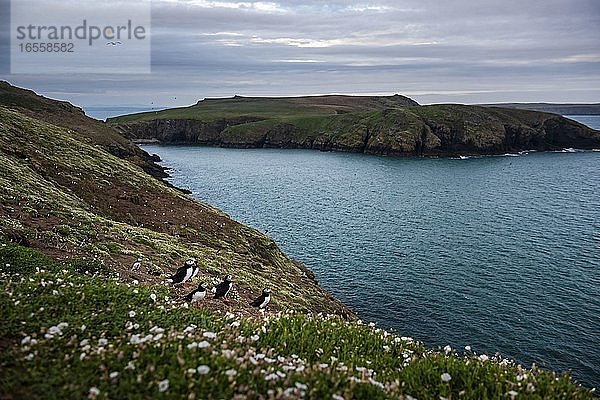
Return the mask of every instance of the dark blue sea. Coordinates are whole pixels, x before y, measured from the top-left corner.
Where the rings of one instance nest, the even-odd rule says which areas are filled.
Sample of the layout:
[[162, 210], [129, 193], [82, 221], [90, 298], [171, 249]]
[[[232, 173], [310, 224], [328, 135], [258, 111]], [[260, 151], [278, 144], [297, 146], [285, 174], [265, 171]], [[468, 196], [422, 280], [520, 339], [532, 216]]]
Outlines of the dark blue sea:
[[[561, 371], [570, 369], [576, 379], [588, 386], [600, 386], [600, 152], [537, 153], [462, 159], [400, 158], [299, 150], [254, 149], [244, 150], [214, 148], [143, 146], [146, 151], [159, 154], [171, 171], [173, 184], [193, 190], [193, 196], [225, 211], [232, 217], [271, 235], [287, 254], [312, 268], [320, 284], [356, 311], [361, 318], [433, 346], [472, 347], [477, 353], [500, 354], [528, 366], [532, 363]], [[574, 117], [599, 129], [600, 116]]]

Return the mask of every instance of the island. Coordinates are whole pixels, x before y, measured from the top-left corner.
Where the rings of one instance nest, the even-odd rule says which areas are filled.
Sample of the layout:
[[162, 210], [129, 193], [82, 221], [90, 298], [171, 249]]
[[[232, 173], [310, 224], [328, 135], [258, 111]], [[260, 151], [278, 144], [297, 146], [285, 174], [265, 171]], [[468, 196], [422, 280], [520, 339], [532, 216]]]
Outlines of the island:
[[[4, 83], [0, 85], [0, 315], [0, 399], [205, 398], [255, 398], [366, 399], [513, 398], [520, 396], [549, 399], [593, 399], [593, 392], [573, 381], [568, 373], [556, 373], [533, 366], [525, 367], [496, 355], [477, 354], [475, 349], [427, 348], [416, 340], [357, 319], [351, 310], [320, 287], [307, 267], [285, 255], [269, 236], [235, 221], [214, 207], [196, 200], [163, 181], [165, 173], [156, 160], [105, 123], [86, 117], [80, 108]], [[232, 276], [233, 286], [223, 299], [210, 293], [194, 304], [185, 297], [200, 284], [213, 289], [227, 274]], [[197, 265], [197, 276], [175, 287], [168, 279], [180, 266]], [[263, 310], [250, 304], [267, 287], [273, 300]]]
[[512, 153], [531, 150], [549, 151], [567, 148], [586, 149], [600, 148], [600, 132], [575, 121], [556, 114], [508, 108], [453, 104], [421, 105], [406, 96], [332, 96], [319, 96], [270, 98], [236, 96], [231, 98], [205, 99], [192, 106], [122, 116], [108, 119], [108, 124], [132, 141], [243, 148], [299, 148], [387, 155], [453, 157], [463, 155], [486, 155]]

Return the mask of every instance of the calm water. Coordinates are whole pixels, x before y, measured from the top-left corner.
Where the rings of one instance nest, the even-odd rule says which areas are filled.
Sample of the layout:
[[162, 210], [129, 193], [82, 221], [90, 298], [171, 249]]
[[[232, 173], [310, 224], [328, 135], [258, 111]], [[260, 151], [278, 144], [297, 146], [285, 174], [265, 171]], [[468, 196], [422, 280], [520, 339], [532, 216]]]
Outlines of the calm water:
[[356, 311], [363, 318], [435, 346], [449, 344], [457, 349], [470, 344], [475, 351], [506, 356], [528, 365], [533, 362], [557, 370], [572, 369], [575, 377], [589, 386], [600, 386], [600, 152], [531, 154], [517, 157], [491, 157], [460, 160], [381, 157], [299, 150], [242, 150], [211, 148], [143, 146], [148, 152], [159, 154], [172, 169], [172, 183], [192, 190], [196, 198], [221, 208], [233, 218], [270, 234], [288, 254], [312, 268], [321, 284]]

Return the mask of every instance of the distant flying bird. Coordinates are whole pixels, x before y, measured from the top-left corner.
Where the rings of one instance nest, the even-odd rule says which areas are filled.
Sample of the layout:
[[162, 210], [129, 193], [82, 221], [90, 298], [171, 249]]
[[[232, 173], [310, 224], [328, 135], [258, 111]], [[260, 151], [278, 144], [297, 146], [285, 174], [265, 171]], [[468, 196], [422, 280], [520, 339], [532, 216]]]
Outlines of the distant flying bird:
[[186, 260], [185, 264], [176, 271], [177, 272], [166, 280], [174, 285], [179, 285], [183, 284], [193, 277], [197, 275], [198, 271], [198, 267], [195, 260], [190, 259]]
[[116, 46], [122, 44], [120, 41], [110, 41], [105, 44], [107, 45]]
[[141, 259], [138, 259], [131, 265], [130, 270], [133, 271], [138, 271], [141, 266]]
[[249, 304], [252, 306], [261, 309], [265, 308], [266, 306], [270, 301], [271, 297], [270, 293], [270, 289], [266, 288], [264, 288], [261, 295]]
[[231, 275], [227, 275], [222, 282], [221, 282], [216, 286], [215, 291], [214, 298], [216, 298], [225, 297], [231, 289], [233, 284]]
[[194, 290], [185, 296], [184, 299], [189, 302], [193, 303], [197, 301], [203, 300], [205, 298], [206, 294], [207, 282], [203, 282], [199, 284], [198, 288]]

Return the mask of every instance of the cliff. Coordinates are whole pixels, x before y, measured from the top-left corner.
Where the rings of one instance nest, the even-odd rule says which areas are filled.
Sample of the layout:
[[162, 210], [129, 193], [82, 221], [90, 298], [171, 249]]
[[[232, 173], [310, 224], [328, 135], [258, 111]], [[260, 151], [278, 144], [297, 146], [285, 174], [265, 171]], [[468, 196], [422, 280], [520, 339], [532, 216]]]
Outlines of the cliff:
[[[86, 118], [76, 107], [36, 96], [31, 92], [10, 87], [0, 101], [0, 321], [0, 399], [158, 398], [163, 399], [296, 399], [385, 399], [494, 398], [593, 399], [593, 392], [573, 382], [568, 374], [558, 374], [533, 367], [529, 370], [509, 360], [450, 349], [428, 349], [416, 341], [356, 320], [349, 310], [322, 290], [303, 266], [284, 255], [269, 237], [234, 221], [220, 211], [192, 199], [143, 171], [146, 156], [110, 128]], [[234, 276], [234, 288], [226, 299], [214, 299], [209, 295], [199, 304], [188, 304], [182, 298], [195, 284], [180, 289], [164, 283], [164, 277], [190, 257], [197, 259], [201, 269], [196, 281], [208, 281], [210, 286], [227, 272]], [[262, 313], [247, 304], [265, 286], [272, 288], [273, 300]], [[143, 264], [139, 270], [129, 268], [136, 258]]]
[[[277, 295], [273, 305], [273, 310], [303, 310], [309, 312], [326, 312], [352, 316], [351, 312], [317, 285], [311, 272], [302, 265], [287, 257], [270, 238], [255, 230], [234, 221], [217, 209], [197, 201], [147, 174], [162, 171], [145, 152], [101, 122], [88, 118], [77, 107], [39, 96], [32, 92], [3, 84], [0, 88], [0, 212], [0, 236], [39, 250], [58, 260], [77, 258], [92, 259], [120, 273], [122, 277], [150, 284], [162, 281], [188, 258], [198, 259], [205, 279], [211, 281], [229, 273], [235, 277], [238, 296], [231, 308], [243, 306], [264, 287], [270, 287]], [[130, 271], [130, 266], [137, 259], [141, 259], [143, 267], [140, 271]]]
[[600, 148], [600, 132], [559, 115], [516, 109], [459, 105], [442, 105], [420, 106], [404, 96], [377, 97], [318, 96], [297, 98], [241, 98], [204, 100], [191, 107], [131, 115], [109, 119], [109, 123], [125, 136], [135, 141], [151, 140], [166, 144], [186, 144], [246, 148], [267, 147], [316, 149], [326, 151], [342, 151], [392, 155], [445, 156], [488, 154], [500, 154], [525, 150], [547, 151], [571, 147], [582, 149]]
[[552, 113], [563, 115], [600, 115], [600, 103], [585, 104], [569, 103], [497, 103], [495, 104], [481, 104], [481, 106], [488, 107], [495, 107], [510, 108], [543, 112]]

